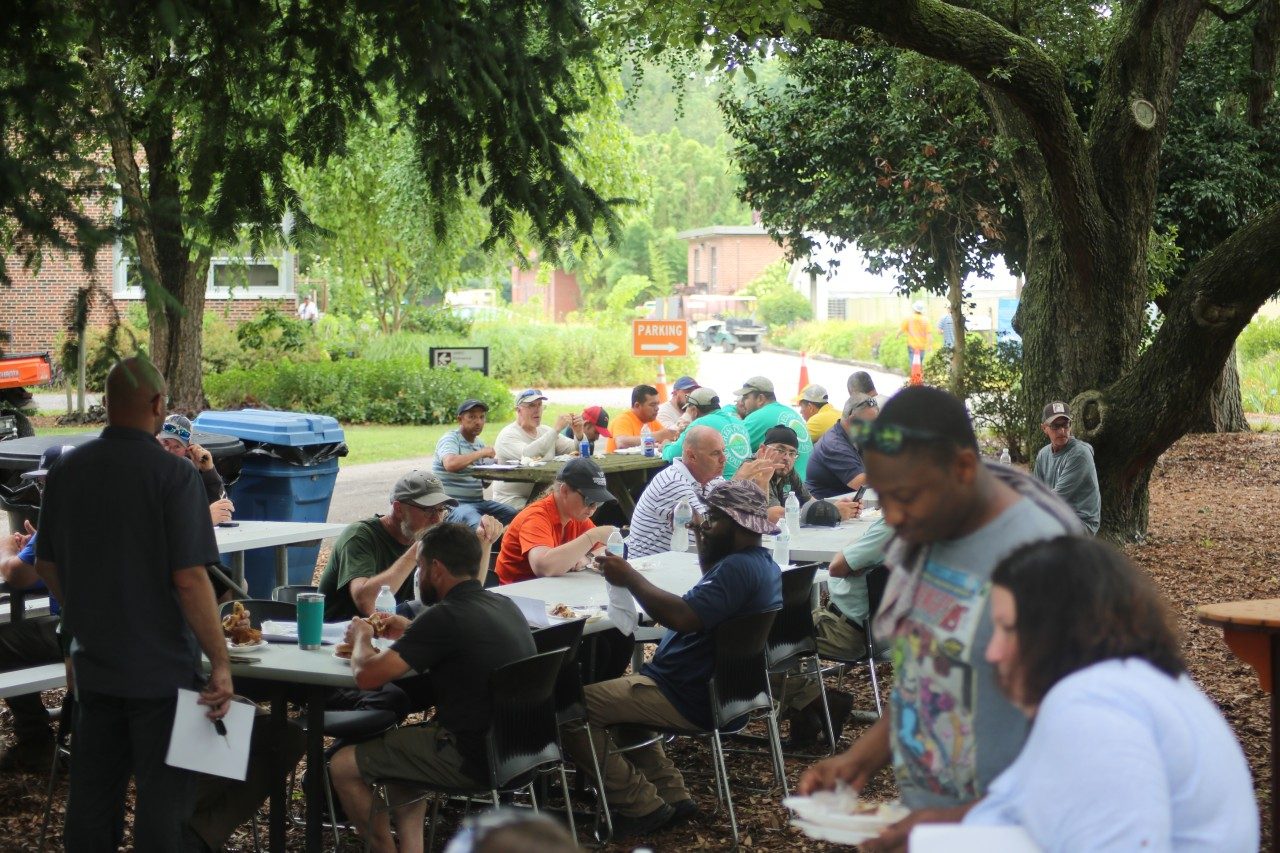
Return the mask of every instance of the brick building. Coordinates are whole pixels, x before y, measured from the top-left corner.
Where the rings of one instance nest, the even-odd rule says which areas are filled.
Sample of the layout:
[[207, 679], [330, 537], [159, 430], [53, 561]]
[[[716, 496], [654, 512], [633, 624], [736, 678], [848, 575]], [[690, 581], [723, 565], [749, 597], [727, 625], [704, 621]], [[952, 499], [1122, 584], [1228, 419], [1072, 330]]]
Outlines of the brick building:
[[[142, 305], [143, 291], [129, 275], [130, 261], [118, 243], [99, 250], [92, 268], [86, 270], [77, 253], [47, 252], [37, 272], [24, 269], [19, 258], [7, 257], [5, 264], [14, 285], [0, 291], [0, 328], [12, 337], [6, 348], [10, 352], [54, 350], [66, 328], [65, 315], [75, 293], [87, 283], [98, 291], [89, 319], [91, 327], [107, 326], [116, 312], [123, 314], [130, 305]], [[277, 256], [262, 259], [218, 257], [211, 263], [206, 293], [206, 312], [219, 314], [234, 324], [250, 318], [268, 306], [290, 313], [296, 310], [295, 260], [292, 254], [286, 251]]]
[[535, 264], [526, 269], [514, 264], [511, 268], [512, 294], [510, 302], [514, 305], [524, 305], [536, 299], [540, 300], [547, 319], [557, 322], [563, 321], [569, 313], [577, 311], [581, 308], [581, 290], [576, 275], [557, 268], [551, 271], [549, 279], [545, 282], [540, 281], [539, 265]]
[[713, 226], [681, 232], [676, 236], [689, 242], [687, 281], [695, 293], [735, 294], [761, 274], [766, 267], [784, 257], [783, 248], [771, 238], [760, 224], [745, 226]]

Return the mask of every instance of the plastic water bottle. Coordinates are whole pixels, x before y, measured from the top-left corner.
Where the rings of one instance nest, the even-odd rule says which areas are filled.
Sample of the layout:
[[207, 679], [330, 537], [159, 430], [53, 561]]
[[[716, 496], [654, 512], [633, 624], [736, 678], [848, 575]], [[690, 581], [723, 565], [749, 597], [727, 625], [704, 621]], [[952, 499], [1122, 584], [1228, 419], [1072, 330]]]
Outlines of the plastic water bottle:
[[643, 424], [640, 434], [644, 457], [655, 457], [655, 441], [653, 437], [652, 432], [648, 424]]
[[785, 570], [788, 566], [790, 562], [790, 554], [791, 536], [789, 524], [783, 524], [779, 526], [779, 534], [775, 537], [773, 557], [775, 562], [781, 569]]
[[626, 548], [625, 541], [619, 530], [615, 529], [609, 536], [606, 543], [606, 552], [612, 555], [624, 558], [626, 557]]
[[[383, 613], [389, 616], [394, 615], [396, 610], [396, 602], [394, 594], [389, 585], [383, 584], [375, 601], [375, 612]], [[374, 643], [378, 649], [385, 649], [390, 647], [391, 641], [384, 638], [375, 638]]]
[[798, 535], [800, 528], [800, 505], [797, 497], [789, 487], [786, 490], [786, 496], [784, 502], [784, 507], [786, 526], [789, 530], [789, 535]]
[[1002, 449], [999, 459], [1000, 458], [1001, 463], [1007, 465], [1011, 465], [1011, 456], [1009, 451], [1007, 447]]
[[673, 515], [673, 527], [671, 537], [670, 550], [674, 552], [684, 552], [688, 550], [689, 535], [686, 525], [692, 521], [693, 514], [691, 505], [687, 499], [681, 499], [675, 507]]
[[581, 441], [579, 446], [580, 454], [584, 458], [592, 455], [592, 442], [584, 437]]

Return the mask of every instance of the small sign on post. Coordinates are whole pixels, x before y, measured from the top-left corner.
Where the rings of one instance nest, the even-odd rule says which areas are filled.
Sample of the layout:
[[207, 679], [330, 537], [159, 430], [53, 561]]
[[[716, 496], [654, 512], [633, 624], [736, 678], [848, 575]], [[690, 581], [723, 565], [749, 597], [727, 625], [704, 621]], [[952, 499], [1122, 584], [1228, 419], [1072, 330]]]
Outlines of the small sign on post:
[[489, 347], [458, 347], [442, 348], [432, 347], [428, 349], [431, 368], [454, 366], [466, 369], [476, 370], [487, 376], [489, 375]]
[[633, 355], [640, 357], [682, 357], [687, 355], [687, 320], [633, 320]]

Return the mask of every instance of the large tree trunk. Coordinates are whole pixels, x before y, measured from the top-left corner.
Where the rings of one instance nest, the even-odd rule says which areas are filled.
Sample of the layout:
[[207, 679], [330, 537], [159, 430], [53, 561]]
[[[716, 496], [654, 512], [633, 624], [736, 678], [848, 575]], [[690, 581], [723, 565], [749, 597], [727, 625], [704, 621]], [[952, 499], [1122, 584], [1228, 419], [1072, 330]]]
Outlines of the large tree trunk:
[[1233, 347], [1220, 375], [1213, 385], [1208, 401], [1200, 410], [1189, 428], [1189, 432], [1208, 433], [1246, 432], [1250, 429], [1243, 409], [1240, 382], [1235, 348]]
[[968, 396], [965, 378], [966, 323], [963, 310], [964, 306], [963, 281], [960, 271], [958, 257], [954, 247], [949, 246], [942, 252], [948, 284], [948, 307], [953, 326], [954, 343], [952, 350], [949, 376], [948, 380], [951, 393], [963, 400]]

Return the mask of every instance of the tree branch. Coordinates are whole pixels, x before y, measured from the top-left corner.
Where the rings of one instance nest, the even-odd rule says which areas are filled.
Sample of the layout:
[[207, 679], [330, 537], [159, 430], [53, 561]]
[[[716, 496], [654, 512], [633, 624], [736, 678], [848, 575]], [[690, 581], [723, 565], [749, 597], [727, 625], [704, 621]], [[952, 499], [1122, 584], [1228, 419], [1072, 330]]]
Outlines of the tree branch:
[[1233, 12], [1229, 12], [1216, 4], [1205, 0], [1204, 5], [1205, 9], [1220, 19], [1221, 21], [1229, 23], [1239, 20], [1250, 12], [1259, 5], [1260, 0], [1251, 0], [1239, 9]]
[[1053, 200], [1060, 213], [1063, 246], [1072, 265], [1073, 279], [1084, 292], [1094, 283], [1099, 258], [1095, 251], [1106, 239], [1103, 212], [1084, 136], [1068, 99], [1060, 67], [1033, 41], [1015, 34], [981, 13], [937, 0], [833, 0], [823, 6], [823, 15], [815, 17], [815, 35], [844, 41], [859, 42], [858, 30], [865, 27], [879, 33], [887, 42], [963, 68], [979, 82], [1004, 94], [1022, 113], [1044, 159]]

